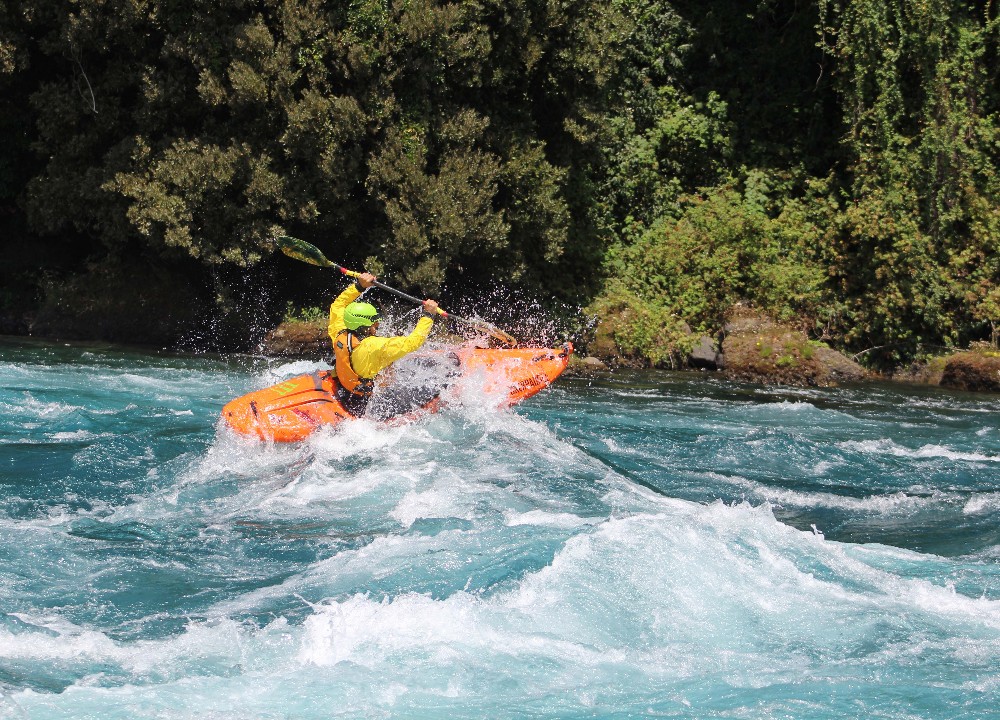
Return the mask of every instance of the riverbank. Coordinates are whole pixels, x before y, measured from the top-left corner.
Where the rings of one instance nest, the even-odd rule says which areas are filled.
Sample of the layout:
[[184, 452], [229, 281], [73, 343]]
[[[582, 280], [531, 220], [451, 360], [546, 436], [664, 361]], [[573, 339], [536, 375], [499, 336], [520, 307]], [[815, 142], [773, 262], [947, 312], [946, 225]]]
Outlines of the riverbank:
[[[809, 338], [805, 332], [755, 313], [743, 313], [731, 319], [717, 338], [702, 336], [692, 337], [689, 351], [677, 360], [671, 369], [716, 374], [735, 381], [781, 386], [829, 387], [872, 380], [936, 386], [978, 392], [1000, 392], [1000, 352], [987, 343], [980, 343], [968, 349], [936, 357], [890, 374], [874, 372], [865, 368], [854, 359], [821, 342]], [[265, 355], [292, 358], [314, 358], [330, 355], [325, 321], [284, 321], [266, 335], [259, 350]], [[619, 369], [653, 369], [652, 365], [622, 351], [599, 330], [596, 341], [580, 342], [566, 372], [570, 375], [612, 373]]]
[[[714, 373], [727, 379], [764, 385], [800, 387], [829, 387], [873, 381], [915, 385], [935, 386], [960, 391], [1000, 393], [1000, 352], [987, 345], [931, 358], [892, 373], [880, 373], [865, 369], [852, 359], [821, 343], [811, 341], [792, 331], [777, 329], [762, 335], [752, 334], [727, 339], [718, 355], [717, 367], [707, 367], [700, 360], [676, 370], [689, 372]], [[573, 375], [612, 373], [620, 367], [635, 369], [635, 364], [617, 364], [614, 358], [577, 354], [571, 361], [566, 373]]]
[[[599, 323], [589, 336], [573, 339], [577, 349], [567, 370], [567, 375], [588, 375], [614, 372], [621, 369], [666, 369], [715, 374], [734, 381], [777, 386], [806, 387], [827, 387], [876, 380], [912, 385], [931, 385], [957, 390], [1000, 393], [1000, 351], [990, 343], [973, 343], [971, 347], [932, 357], [888, 373], [875, 372], [827, 344], [809, 337], [802, 329], [745, 309], [737, 310], [715, 336], [690, 334], [683, 346], [665, 362], [655, 365], [641, 356], [623, 351], [615, 339], [615, 329], [610, 322]], [[245, 348], [269, 356], [293, 359], [330, 357], [329, 340], [324, 319], [283, 321], [267, 332], [256, 348]], [[89, 336], [82, 322], [67, 327], [42, 323], [27, 327], [23, 323], [4, 325], [3, 334], [41, 339], [130, 342], [119, 333], [101, 333], [101, 323], [90, 324]], [[136, 334], [135, 342], [162, 347], [173, 346], [167, 335], [155, 332], [147, 338], [148, 332]], [[225, 334], [235, 338], [241, 333], [230, 331]], [[198, 336], [213, 332], [208, 328]]]

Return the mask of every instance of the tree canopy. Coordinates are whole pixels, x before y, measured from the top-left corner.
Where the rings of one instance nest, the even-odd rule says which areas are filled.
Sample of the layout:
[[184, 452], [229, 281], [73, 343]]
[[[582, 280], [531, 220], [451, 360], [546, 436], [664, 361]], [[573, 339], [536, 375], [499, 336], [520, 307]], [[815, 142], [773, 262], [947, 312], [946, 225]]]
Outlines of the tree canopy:
[[1000, 320], [1000, 43], [997, 4], [967, 0], [708, 0], [453, 0], [74, 0], [0, 5], [0, 227], [8, 247], [1, 309], [13, 313], [116, 272], [191, 279], [216, 310], [240, 293], [238, 281], [269, 265], [276, 234], [303, 236], [344, 264], [382, 269], [408, 289], [426, 294], [470, 292], [499, 283], [520, 292], [581, 305], [616, 319], [618, 343], [655, 362], [672, 355], [688, 330], [716, 331], [730, 306], [741, 302], [790, 320], [881, 365], [903, 362], [932, 346], [996, 336]]

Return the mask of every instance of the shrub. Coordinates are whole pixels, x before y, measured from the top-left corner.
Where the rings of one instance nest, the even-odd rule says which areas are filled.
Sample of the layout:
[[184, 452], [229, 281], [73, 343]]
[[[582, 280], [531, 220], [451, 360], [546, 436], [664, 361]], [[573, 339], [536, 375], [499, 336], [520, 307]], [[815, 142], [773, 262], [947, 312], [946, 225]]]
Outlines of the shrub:
[[723, 326], [725, 313], [740, 301], [785, 321], [797, 317], [801, 324], [812, 326], [830, 310], [825, 288], [826, 270], [815, 256], [813, 245], [822, 232], [809, 205], [817, 193], [786, 203], [786, 209], [775, 217], [770, 214], [769, 178], [760, 172], [750, 172], [740, 184], [733, 180], [684, 199], [680, 217], [662, 217], [632, 245], [621, 243], [611, 248], [605, 268], [609, 279], [602, 294], [592, 307], [598, 312], [620, 307], [615, 336], [622, 350], [643, 356], [656, 364], [683, 351], [690, 332], [713, 333]]

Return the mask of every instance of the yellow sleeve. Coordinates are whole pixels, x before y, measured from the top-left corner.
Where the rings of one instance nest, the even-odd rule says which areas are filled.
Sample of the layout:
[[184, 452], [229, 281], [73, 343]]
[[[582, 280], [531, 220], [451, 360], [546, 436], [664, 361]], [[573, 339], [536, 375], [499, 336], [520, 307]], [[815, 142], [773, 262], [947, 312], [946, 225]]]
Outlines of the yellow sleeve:
[[336, 335], [340, 332], [345, 329], [343, 315], [345, 308], [361, 294], [356, 285], [352, 283], [337, 297], [331, 305], [330, 310], [328, 326], [328, 332], [331, 338], [331, 342], [335, 342]]
[[433, 320], [429, 317], [424, 316], [419, 319], [414, 329], [409, 335], [386, 338], [378, 337], [369, 337], [364, 339], [355, 349], [352, 355], [352, 365], [360, 377], [367, 378], [372, 378], [393, 362], [421, 347], [428, 335], [433, 325]]

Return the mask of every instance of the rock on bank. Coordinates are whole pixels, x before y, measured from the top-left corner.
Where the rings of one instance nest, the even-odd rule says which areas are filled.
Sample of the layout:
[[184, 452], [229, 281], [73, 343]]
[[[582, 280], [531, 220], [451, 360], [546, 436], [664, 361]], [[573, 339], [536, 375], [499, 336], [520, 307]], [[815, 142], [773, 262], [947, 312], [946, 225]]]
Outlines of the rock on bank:
[[1000, 352], [993, 350], [973, 350], [955, 354], [947, 359], [940, 381], [940, 386], [952, 389], [983, 392], [1000, 392]]
[[[828, 386], [867, 379], [871, 376], [860, 364], [822, 343], [810, 340], [806, 334], [792, 326], [777, 323], [770, 318], [747, 308], [735, 307], [721, 334], [721, 343], [708, 336], [688, 335], [683, 353], [678, 353], [681, 367], [722, 371], [723, 376], [737, 381], [798, 386]], [[612, 320], [598, 325], [595, 342], [587, 349], [613, 367], [649, 366], [649, 361], [623, 352], [616, 346], [614, 324]]]
[[734, 314], [724, 329], [725, 337], [722, 348], [725, 359], [725, 375], [739, 381], [802, 386], [831, 386], [846, 382], [856, 382], [869, 378], [869, 373], [858, 363], [822, 343], [809, 339], [805, 333], [790, 326], [779, 324], [765, 316], [743, 310]]
[[296, 358], [305, 357], [320, 358], [328, 356], [332, 353], [331, 345], [325, 321], [285, 321], [266, 335], [261, 348], [262, 353], [270, 356]]
[[[685, 357], [686, 367], [721, 371], [725, 377], [738, 381], [801, 386], [827, 386], [867, 379], [870, 374], [857, 363], [823, 344], [810, 340], [803, 332], [792, 327], [776, 323], [766, 316], [744, 311], [727, 322], [721, 345], [711, 338], [699, 336]], [[324, 321], [292, 321], [283, 323], [267, 334], [261, 349], [264, 354], [279, 357], [329, 357], [330, 345]], [[608, 332], [589, 348], [594, 357], [574, 356], [571, 374], [606, 370], [612, 367], [642, 367], [640, 360], [619, 353]]]

